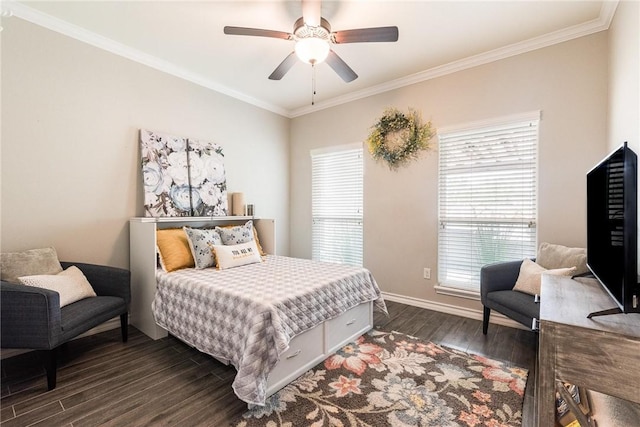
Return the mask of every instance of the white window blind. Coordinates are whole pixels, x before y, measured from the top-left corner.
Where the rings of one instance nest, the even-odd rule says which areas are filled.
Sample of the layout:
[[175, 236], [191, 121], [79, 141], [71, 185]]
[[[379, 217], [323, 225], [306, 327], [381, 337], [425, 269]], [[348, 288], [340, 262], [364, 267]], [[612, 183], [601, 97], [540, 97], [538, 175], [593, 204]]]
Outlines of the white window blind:
[[537, 167], [538, 117], [534, 120], [523, 120], [502, 124], [439, 134], [439, 278], [439, 288], [451, 288], [478, 293], [481, 267], [488, 263], [535, 257], [537, 244]]
[[363, 262], [363, 164], [362, 147], [358, 145], [339, 148], [328, 151], [312, 151], [312, 258], [316, 260], [343, 263], [361, 266]]

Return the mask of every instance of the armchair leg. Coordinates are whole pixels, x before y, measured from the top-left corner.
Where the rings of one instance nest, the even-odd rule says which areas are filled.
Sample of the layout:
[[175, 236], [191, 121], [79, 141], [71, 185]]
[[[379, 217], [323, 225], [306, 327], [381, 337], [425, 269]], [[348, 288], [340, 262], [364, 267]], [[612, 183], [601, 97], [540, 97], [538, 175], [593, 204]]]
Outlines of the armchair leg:
[[57, 369], [57, 348], [55, 348], [50, 350], [46, 351], [45, 358], [45, 367], [47, 378], [48, 391], [55, 389], [56, 385]]
[[122, 341], [127, 343], [128, 337], [128, 313], [125, 313], [120, 316], [121, 324]]
[[490, 315], [490, 308], [484, 306], [483, 311], [483, 335], [487, 335], [488, 328]]

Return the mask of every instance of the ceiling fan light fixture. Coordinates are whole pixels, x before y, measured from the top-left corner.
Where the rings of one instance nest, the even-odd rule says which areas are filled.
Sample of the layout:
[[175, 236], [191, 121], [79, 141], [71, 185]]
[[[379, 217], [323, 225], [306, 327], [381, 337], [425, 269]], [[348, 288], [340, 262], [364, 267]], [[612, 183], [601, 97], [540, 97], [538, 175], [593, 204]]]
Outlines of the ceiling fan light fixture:
[[398, 38], [398, 28], [394, 26], [355, 29], [332, 32], [330, 23], [320, 16], [321, 7], [320, 0], [302, 0], [303, 17], [298, 18], [294, 24], [292, 33], [280, 31], [241, 27], [224, 26], [224, 34], [266, 37], [295, 41], [295, 48], [276, 68], [268, 78], [272, 80], [281, 80], [296, 62], [296, 58], [306, 63], [314, 65], [325, 61], [347, 84], [359, 77], [331, 48], [331, 44], [378, 42], [396, 42]]
[[314, 37], [310, 37], [308, 38], [303, 38], [298, 40], [295, 45], [295, 52], [299, 59], [306, 63], [313, 64], [318, 64], [323, 62], [328, 56], [330, 49], [329, 42], [323, 39]]

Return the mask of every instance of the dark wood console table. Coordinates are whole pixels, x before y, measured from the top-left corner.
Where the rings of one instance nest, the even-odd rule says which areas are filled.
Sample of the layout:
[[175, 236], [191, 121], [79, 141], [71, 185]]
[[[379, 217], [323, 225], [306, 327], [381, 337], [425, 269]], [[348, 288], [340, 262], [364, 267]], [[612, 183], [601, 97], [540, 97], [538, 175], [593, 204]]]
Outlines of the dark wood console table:
[[541, 293], [540, 322], [538, 361], [539, 374], [536, 394], [538, 427], [555, 426], [555, 390], [556, 380], [572, 383], [584, 388], [640, 404], [640, 313], [610, 315], [586, 319], [589, 313], [612, 308], [616, 305], [594, 279], [576, 279], [550, 275], [543, 276]]

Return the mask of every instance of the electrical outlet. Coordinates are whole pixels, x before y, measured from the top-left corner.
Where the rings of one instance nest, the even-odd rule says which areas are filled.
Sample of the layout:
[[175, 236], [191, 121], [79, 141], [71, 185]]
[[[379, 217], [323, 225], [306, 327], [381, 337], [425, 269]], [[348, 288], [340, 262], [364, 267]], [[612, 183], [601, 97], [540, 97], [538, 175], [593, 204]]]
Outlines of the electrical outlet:
[[425, 279], [430, 279], [431, 277], [431, 269], [429, 268], [424, 268], [423, 273], [424, 280]]

